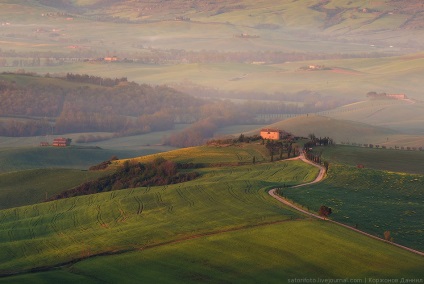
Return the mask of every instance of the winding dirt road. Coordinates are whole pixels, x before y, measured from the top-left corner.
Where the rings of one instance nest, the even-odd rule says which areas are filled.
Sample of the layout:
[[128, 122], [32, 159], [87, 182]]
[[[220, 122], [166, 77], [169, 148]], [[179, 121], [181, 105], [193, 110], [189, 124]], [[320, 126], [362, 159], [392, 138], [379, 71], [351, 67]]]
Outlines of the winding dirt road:
[[[419, 255], [424, 256], [424, 253], [420, 251], [388, 241], [355, 228], [339, 222], [328, 219], [303, 209], [280, 196], [276, 193], [277, 189], [275, 188], [268, 192], [272, 197], [286, 205], [294, 209], [307, 215], [312, 217], [330, 222], [349, 229], [369, 237], [392, 245], [409, 251]], [[325, 176], [326, 170], [322, 165], [316, 164], [306, 159], [303, 153], [298, 157], [289, 160], [299, 160], [299, 159], [320, 169], [318, 176], [316, 177], [314, 181], [307, 183], [294, 186], [291, 188], [295, 188], [310, 185], [322, 181]]]

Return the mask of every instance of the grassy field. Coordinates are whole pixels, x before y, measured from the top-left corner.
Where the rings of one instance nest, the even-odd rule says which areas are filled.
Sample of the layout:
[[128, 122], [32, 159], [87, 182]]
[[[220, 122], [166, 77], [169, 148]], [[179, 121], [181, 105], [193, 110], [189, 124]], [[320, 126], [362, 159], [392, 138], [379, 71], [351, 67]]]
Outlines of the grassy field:
[[[298, 161], [269, 162], [268, 153], [262, 145], [255, 144], [230, 147], [196, 147], [155, 154], [172, 149], [160, 145], [168, 132], [119, 138], [63, 149], [38, 147], [41, 137], [24, 139], [0, 138], [0, 283], [55, 283], [154, 282], [285, 283], [294, 278], [357, 278], [370, 282], [369, 278], [408, 278], [423, 279], [424, 258], [323, 221], [312, 220], [278, 202], [267, 194], [268, 189], [312, 181], [318, 172], [316, 168]], [[293, 93], [306, 90], [353, 101], [364, 100], [366, 92], [404, 93], [411, 98], [423, 101], [422, 78], [424, 71], [422, 6], [412, 1], [333, 0], [325, 3], [317, 0], [291, 1], [262, 0], [182, 1], [171, 0], [127, 1], [76, 0], [72, 1], [44, 1], [54, 6], [64, 2], [82, 6], [87, 9], [60, 15], [61, 9], [42, 5], [41, 1], [7, 0], [0, 3], [1, 29], [0, 42], [2, 54], [21, 53], [2, 56], [0, 71], [20, 71], [55, 74], [77, 73], [116, 78], [125, 77], [138, 83], [171, 85], [187, 82], [228, 91], [260, 92], [270, 94], [277, 92]], [[312, 186], [282, 190], [285, 196], [316, 212], [322, 203], [333, 208], [332, 218], [379, 236], [389, 229], [395, 241], [424, 251], [422, 223], [424, 184], [422, 153], [415, 152], [335, 147], [324, 151], [324, 158], [331, 162], [327, 180]], [[322, 116], [311, 115], [288, 119], [271, 126], [303, 136], [313, 133], [317, 136], [329, 136], [337, 141], [404, 146], [424, 146], [423, 103], [365, 102], [336, 109]], [[113, 156], [143, 162], [160, 156], [177, 162], [203, 164], [199, 178], [186, 183], [168, 186], [130, 189], [36, 204], [40, 199], [104, 173], [91, 173], [81, 170]], [[355, 54], [359, 58], [284, 62], [280, 64], [253, 64], [249, 62], [195, 63], [185, 60], [164, 64], [114, 63], [84, 62], [84, 59], [116, 55], [120, 58], [136, 58], [151, 52], [169, 49], [210, 52], [258, 52], [277, 51], [289, 53], [331, 55]], [[52, 66], [42, 66], [48, 61], [41, 57], [41, 66], [27, 66], [37, 56], [77, 57], [80, 61]], [[302, 71], [301, 67], [313, 64], [327, 66], [333, 70]], [[240, 133], [244, 128], [224, 128], [221, 133]], [[50, 83], [66, 87], [73, 83], [49, 79]], [[18, 83], [32, 84], [36, 79], [22, 77]], [[175, 16], [189, 17], [191, 21], [175, 21]], [[0, 74], [0, 80], [14, 80], [13, 76]], [[236, 36], [244, 33], [255, 37], [245, 38]], [[356, 169], [358, 163], [365, 164], [365, 169]], [[401, 171], [420, 175], [393, 173]], [[116, 18], [99, 19], [103, 15]], [[5, 275], [19, 273], [11, 278]]]
[[[130, 160], [140, 162], [149, 161], [159, 156], [168, 159], [181, 163], [198, 163], [206, 165], [211, 165], [230, 164], [234, 165], [245, 164], [251, 164], [254, 156], [257, 162], [262, 162], [269, 161], [270, 159], [267, 149], [259, 143], [252, 143], [250, 144], [236, 144], [236, 146], [204, 146], [184, 148], [162, 153], [130, 159]], [[116, 162], [122, 164], [122, 160]]]
[[424, 208], [424, 176], [381, 171], [369, 169], [359, 169], [355, 167], [331, 163], [327, 178], [319, 184], [299, 188], [283, 189], [284, 196], [316, 213], [321, 205], [326, 205], [333, 209], [332, 219], [353, 226], [358, 226], [359, 229], [381, 237], [385, 231], [390, 231], [395, 242], [424, 251], [422, 223]]
[[[170, 85], [187, 81], [212, 88], [217, 88], [228, 91], [248, 91], [264, 92], [270, 94], [283, 91], [290, 93], [306, 90], [313, 90], [325, 95], [331, 95], [337, 97], [347, 97], [357, 100], [364, 100], [367, 92], [405, 93], [408, 97], [423, 100], [424, 98], [420, 90], [420, 75], [423, 71], [423, 54], [418, 54], [415, 59], [401, 56], [395, 57], [356, 59], [324, 60], [313, 60], [275, 64], [258, 65], [247, 63], [217, 63], [211, 64], [201, 63], [170, 65], [156, 65], [129, 63], [99, 64], [83, 63], [75, 63], [62, 66], [36, 67], [28, 67], [24, 70], [40, 73], [61, 74], [68, 72], [115, 78], [126, 77], [130, 80], [141, 83]], [[301, 71], [300, 68], [311, 64], [322, 65], [334, 68], [334, 70], [312, 71]], [[17, 67], [1, 67], [0, 71], [16, 71]], [[235, 81], [230, 79], [246, 74], [246, 79]]]
[[345, 106], [329, 111], [322, 113], [326, 116], [339, 119], [355, 121], [372, 125], [386, 127], [404, 133], [414, 135], [424, 134], [424, 130], [422, 126], [424, 121], [424, 104], [420, 102], [413, 103], [409, 102], [394, 100], [369, 100]]
[[103, 161], [108, 160], [115, 155], [121, 158], [126, 158], [133, 157], [137, 155], [149, 154], [158, 152], [157, 150], [146, 147], [145, 149], [131, 150], [114, 150], [86, 147], [81, 147], [73, 146], [65, 148], [47, 147], [39, 147], [0, 148], [0, 173], [25, 170], [29, 169], [50, 168], [61, 168], [86, 169], [91, 166], [99, 163]]
[[[290, 50], [304, 50], [310, 52], [330, 51], [363, 52], [369, 50], [369, 44], [352, 44], [341, 41], [336, 41], [326, 36], [331, 34], [352, 40], [359, 32], [364, 39], [382, 40], [390, 31], [395, 34], [392, 44], [405, 41], [422, 31], [405, 30], [393, 32], [398, 26], [392, 24], [403, 20], [401, 15], [393, 16], [387, 21], [387, 17], [380, 19], [373, 13], [361, 13], [356, 10], [369, 6], [365, 1], [351, 5], [337, 2], [337, 6], [345, 7], [346, 11], [337, 25], [331, 25], [326, 29], [327, 16], [325, 12], [310, 9], [317, 1], [291, 2], [259, 1], [244, 1], [237, 6], [233, 0], [216, 3], [198, 3], [194, 6], [179, 3], [175, 1], [140, 3], [129, 1], [107, 4], [100, 8], [88, 7], [80, 1], [76, 4], [86, 8], [82, 15], [50, 16], [46, 13], [55, 14], [58, 10], [54, 8], [21, 1], [7, 1], [2, 4], [2, 18], [4, 23], [9, 23], [6, 27], [10, 33], [20, 36], [5, 36], [2, 45], [6, 51], [12, 46], [20, 50], [30, 50], [34, 47], [38, 50], [72, 52], [70, 45], [77, 45], [81, 50], [90, 49], [111, 52], [117, 49], [117, 43], [121, 44], [119, 52], [140, 51], [137, 47], [141, 44], [148, 47], [171, 49], [208, 50], [263, 50], [267, 49]], [[112, 20], [99, 22], [95, 20], [100, 15], [144, 22], [141, 23], [116, 23]], [[233, 36], [242, 33], [260, 35], [252, 40], [238, 39]], [[174, 21], [176, 14], [191, 18], [191, 21]], [[394, 9], [392, 5], [385, 4], [372, 7], [378, 9]], [[312, 39], [311, 34], [320, 35], [320, 41]], [[131, 32], [134, 26], [137, 30], [137, 37]], [[43, 28], [37, 32], [33, 25]], [[379, 48], [389, 50], [388, 45]], [[52, 37], [52, 29], [56, 31]], [[380, 33], [373, 37], [376, 31]]]
[[[161, 131], [153, 132], [145, 134], [123, 137], [118, 137], [110, 139], [104, 141], [85, 143], [81, 145], [88, 146], [97, 146], [103, 148], [112, 150], [143, 151], [145, 156], [150, 149], [150, 153], [171, 151], [175, 149], [175, 147], [165, 146], [163, 145], [164, 139], [172, 134], [180, 131], [184, 129], [190, 125], [186, 124], [176, 124], [173, 130]], [[139, 156], [142, 154], [136, 154], [132, 156]]]
[[106, 171], [86, 171], [67, 169], [37, 169], [33, 170], [30, 170], [6, 173], [0, 173], [0, 210], [4, 209], [39, 203], [43, 202], [47, 198], [59, 193], [65, 190], [76, 186], [84, 182], [98, 178], [106, 174]]
[[[57, 9], [24, 1], [9, 1], [2, 3], [1, 13], [4, 32], [0, 40], [3, 50], [15, 50], [19, 52], [42, 52], [70, 54], [77, 57], [89, 50], [97, 55], [81, 55], [81, 60], [91, 56], [102, 57], [114, 54], [124, 59], [151, 52], [150, 48], [166, 50], [173, 49], [192, 51], [215, 51], [228, 52], [277, 50], [286, 52], [327, 53], [353, 53], [370, 58], [319, 60], [259, 65], [229, 62], [221, 63], [163, 64], [159, 65], [119, 63], [108, 64], [85, 62], [78, 62], [56, 66], [12, 66], [12, 62], [23, 58], [7, 57], [8, 64], [0, 67], [0, 71], [14, 71], [18, 69], [46, 74], [86, 73], [92, 75], [110, 77], [127, 77], [132, 81], [150, 84], [167, 84], [180, 83], [188, 80], [201, 85], [228, 90], [242, 91], [279, 92], [295, 92], [305, 90], [317, 91], [324, 95], [345, 96], [361, 100], [368, 91], [404, 93], [413, 98], [423, 99], [420, 75], [423, 71], [423, 55], [421, 51], [422, 28], [403, 28], [399, 23], [409, 24], [421, 18], [407, 13], [381, 15], [377, 12], [363, 13], [362, 8], [388, 12], [397, 9], [396, 3], [367, 3], [370, 1], [357, 1], [353, 4], [345, 1], [329, 1], [321, 11], [312, 8], [318, 1], [301, 1], [278, 3], [274, 1], [245, 1], [237, 6], [232, 0], [221, 2], [187, 6], [175, 1], [138, 3], [136, 9], [134, 1], [107, 4], [92, 11], [86, 9], [81, 15], [61, 16], [47, 16], [48, 12], [56, 14]], [[139, 21], [143, 23], [116, 23], [112, 20], [100, 21], [95, 19], [103, 14]], [[299, 68], [311, 64], [324, 65], [335, 69], [315, 72], [300, 71]], [[335, 23], [327, 12], [336, 7], [342, 9]], [[174, 21], [176, 15], [188, 16], [192, 21]], [[234, 37], [243, 33], [259, 36], [251, 39]], [[243, 74], [248, 74], [244, 80], [230, 81]], [[86, 0], [74, 4], [87, 8]], [[422, 13], [419, 4], [414, 11]], [[379, 57], [382, 53], [393, 57]]]
[[369, 148], [338, 145], [334, 147], [314, 147], [315, 151], [322, 152], [322, 158], [330, 163], [345, 164], [354, 167], [361, 163], [366, 168], [388, 171], [424, 175], [424, 152], [420, 151], [412, 151]]
[[298, 214], [284, 208], [267, 195], [266, 189], [277, 185], [302, 183], [313, 179], [317, 173], [314, 168], [301, 162], [279, 162], [272, 164], [262, 164], [255, 166], [247, 166], [202, 170], [202, 178], [187, 183], [161, 187], [131, 189], [73, 198], [35, 205], [4, 210], [0, 211], [0, 249], [6, 253], [0, 256], [0, 270], [4, 273], [23, 270], [38, 266], [50, 266], [84, 256], [118, 250], [137, 249], [142, 247], [185, 238], [204, 233], [219, 231], [296, 218]]
[[92, 258], [64, 268], [49, 272], [38, 273], [0, 279], [0, 283], [45, 282], [59, 281], [63, 283], [74, 283], [78, 281], [83, 283], [116, 282], [135, 283], [143, 282], [150, 283], [197, 283], [201, 282], [214, 283], [286, 283], [295, 278], [362, 279], [366, 277], [381, 278], [423, 278], [421, 268], [424, 263], [422, 257], [413, 255], [386, 244], [377, 242], [332, 224], [316, 221], [303, 221], [297, 220], [206, 236], [120, 255]]
[[[288, 186], [311, 181], [316, 177], [319, 169], [299, 161], [283, 161], [270, 163], [262, 145], [244, 144], [238, 146], [224, 147], [207, 146], [177, 150], [160, 154], [165, 158], [180, 162], [203, 163], [209, 167], [196, 169], [202, 177], [186, 183], [167, 186], [129, 189], [0, 210], [0, 252], [0, 275], [19, 273], [19, 275], [0, 279], [9, 283], [31, 281], [103, 282], [105, 277], [109, 279], [125, 279], [129, 282], [139, 280], [142, 274], [148, 280], [157, 278], [159, 282], [166, 282], [173, 278], [180, 282], [196, 282], [206, 280], [222, 282], [232, 281], [255, 282], [259, 279], [271, 282], [306, 275], [310, 277], [420, 277], [423, 258], [324, 222], [308, 220], [300, 214], [274, 200], [267, 192], [271, 188]], [[409, 210], [407, 218], [415, 223], [396, 223], [409, 233], [402, 234], [390, 227], [397, 242], [420, 247], [420, 233], [414, 224], [420, 224], [418, 213], [421, 207], [405, 209], [405, 203], [414, 202], [421, 197], [419, 189], [407, 188], [397, 193], [393, 207], [399, 210]], [[390, 213], [386, 218], [379, 211], [381, 204], [366, 214], [365, 223], [378, 217], [385, 222], [379, 233], [392, 221]], [[79, 263], [53, 270], [49, 268], [75, 260], [84, 260]], [[26, 274], [28, 269], [45, 267], [45, 272]], [[137, 159], [143, 161], [154, 159], [158, 154]], [[356, 198], [369, 198], [366, 193], [360, 192]], [[340, 177], [342, 183], [351, 177]], [[253, 155], [258, 163], [252, 164]], [[340, 209], [333, 206], [337, 215]], [[360, 222], [360, 228], [367, 228]], [[330, 176], [326, 181], [333, 180]]]

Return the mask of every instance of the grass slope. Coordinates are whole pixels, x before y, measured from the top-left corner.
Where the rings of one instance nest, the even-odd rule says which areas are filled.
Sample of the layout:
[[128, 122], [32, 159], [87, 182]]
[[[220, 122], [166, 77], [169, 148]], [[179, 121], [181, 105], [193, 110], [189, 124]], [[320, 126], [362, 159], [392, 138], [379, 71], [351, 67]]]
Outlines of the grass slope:
[[360, 169], [351, 166], [339, 165], [332, 163], [327, 178], [319, 184], [298, 188], [284, 189], [282, 195], [316, 212], [322, 204], [333, 208], [332, 219], [352, 226], [356, 226], [360, 229], [383, 238], [384, 231], [390, 231], [395, 242], [424, 251], [422, 223], [424, 208], [424, 176], [380, 171], [369, 169]]
[[[269, 127], [281, 129], [294, 133], [297, 135], [306, 137], [313, 132], [318, 137], [329, 137], [333, 139], [338, 143], [341, 141], [351, 141], [360, 137], [366, 143], [384, 139], [388, 136], [396, 134], [396, 131], [385, 128], [374, 126], [363, 123], [354, 122], [346, 120], [340, 120], [318, 115], [305, 115], [287, 119], [270, 125]], [[258, 133], [258, 129], [248, 133]]]
[[[207, 165], [211, 165], [230, 164], [235, 165], [252, 163], [253, 157], [255, 157], [257, 162], [269, 161], [269, 155], [267, 150], [264, 146], [257, 143], [253, 143], [249, 144], [238, 144], [234, 146], [203, 146], [179, 149], [172, 151], [157, 154], [153, 155], [130, 159], [130, 160], [140, 162], [149, 161], [159, 156], [181, 163], [197, 163]], [[121, 163], [124, 161], [121, 160], [116, 163]]]
[[317, 173], [315, 169], [301, 162], [279, 162], [272, 164], [263, 164], [255, 166], [243, 166], [238, 168], [204, 169], [203, 178], [187, 183], [162, 187], [130, 189], [68, 199], [30, 206], [8, 209], [0, 211], [0, 250], [6, 252], [0, 256], [0, 272], [5, 273], [23, 270], [38, 266], [48, 266], [95, 254], [120, 250], [137, 249], [178, 239], [188, 238], [194, 235], [225, 230], [290, 219], [300, 217], [297, 213], [283, 207], [266, 194], [265, 189], [285, 183], [294, 184], [312, 180]]
[[421, 102], [415, 102], [415, 103], [393, 100], [371, 100], [349, 105], [323, 113], [327, 116], [337, 119], [349, 120], [389, 128], [404, 133], [417, 135], [419, 134], [424, 135], [424, 130], [422, 126], [424, 121], [424, 104]]
[[[202, 176], [196, 180], [181, 184], [159, 187], [129, 189], [67, 199], [0, 211], [0, 252], [0, 274], [21, 273], [17, 276], [0, 278], [7, 283], [60, 281], [66, 283], [80, 281], [89, 283], [119, 280], [130, 282], [153, 279], [157, 282], [168, 282], [173, 279], [178, 282], [197, 282], [201, 281], [224, 282], [256, 282], [260, 280], [274, 282], [305, 275], [321, 277], [421, 277], [423, 258], [324, 222], [308, 220], [270, 197], [266, 192], [271, 188], [297, 184], [313, 180], [319, 169], [299, 161], [287, 161], [251, 164], [253, 154], [260, 161], [261, 145], [246, 144], [238, 147], [202, 147], [183, 149], [162, 154], [166, 158], [180, 161], [206, 164], [207, 168], [196, 169]], [[35, 267], [50, 267], [73, 260], [85, 260], [73, 265], [39, 273], [24, 273]], [[418, 197], [418, 192], [407, 187], [408, 193], [400, 193], [394, 197], [408, 203], [408, 198]], [[213, 164], [228, 164], [223, 167], [212, 167]], [[140, 160], [154, 159], [157, 154]], [[409, 213], [415, 219], [420, 214]], [[115, 256], [105, 256], [100, 254], [120, 254]], [[394, 232], [395, 239], [402, 237]], [[381, 207], [375, 206], [375, 214]]]
[[[64, 66], [26, 67], [26, 70], [44, 74], [49, 72], [53, 74], [66, 72], [87, 74], [106, 77], [126, 77], [138, 83], [159, 84], [171, 85], [188, 81], [204, 86], [226, 90], [252, 92], [250, 91], [263, 92], [270, 94], [283, 91], [289, 93], [307, 90], [313, 90], [325, 95], [340, 97], [344, 96], [358, 100], [364, 100], [367, 92], [373, 91], [391, 93], [404, 93], [411, 98], [422, 100], [424, 99], [421, 89], [421, 75], [424, 70], [424, 55], [420, 53], [407, 56], [401, 56], [377, 58], [362, 58], [331, 60], [315, 60], [287, 62], [282, 64], [271, 64], [257, 65], [249, 63], [240, 63], [228, 62], [207, 64], [203, 63], [157, 65], [128, 63], [96, 64], [80, 62]], [[300, 68], [313, 64], [335, 68], [333, 70], [311, 71], [301, 71]], [[329, 48], [327, 43], [313, 41], [309, 44], [314, 48], [320, 43], [323, 49]], [[16, 71], [16, 67], [1, 67], [0, 70]], [[304, 41], [298, 43], [293, 49], [299, 52]], [[245, 79], [236, 81], [230, 79], [248, 74]], [[345, 47], [341, 47], [333, 51], [338, 53], [341, 49], [347, 52]], [[372, 52], [367, 44], [366, 50], [360, 52]], [[242, 42], [238, 44], [247, 45]], [[205, 49], [210, 50], [211, 46]]]
[[352, 279], [375, 278], [423, 278], [423, 273], [420, 268], [424, 265], [423, 258], [398, 249], [384, 243], [380, 243], [337, 226], [319, 221], [291, 221], [282, 223], [213, 235], [120, 255], [94, 258], [54, 271], [0, 279], [0, 282], [15, 283], [28, 281], [72, 283], [79, 281], [86, 283], [111, 282], [139, 283], [141, 281], [148, 283], [197, 283], [201, 282], [216, 283], [286, 283], [295, 278], [331, 278], [335, 279], [348, 278]]
[[41, 147], [8, 148], [0, 148], [0, 173], [25, 170], [29, 169], [48, 168], [62, 168], [85, 169], [100, 162], [110, 159], [114, 155], [123, 158], [131, 157], [138, 154], [148, 154], [152, 153], [152, 149], [138, 150], [112, 150], [87, 147], [73, 147], [73, 146], [64, 148], [50, 147]]
[[412, 151], [369, 148], [338, 145], [333, 147], [315, 147], [314, 150], [318, 152], [322, 152], [322, 158], [330, 163], [345, 164], [354, 167], [361, 163], [366, 168], [395, 172], [424, 175], [424, 152], [418, 151]]
[[[403, 26], [404, 22], [410, 22], [405, 27], [413, 26], [419, 29], [420, 25], [411, 24], [422, 18], [422, 8], [419, 1], [410, 1], [401, 6], [395, 1], [390, 1], [371, 3], [367, 1], [357, 1], [353, 3], [349, 1], [334, 0], [319, 4], [319, 1], [287, 2], [277, 3], [273, 1], [256, 1], [246, 0], [241, 2], [232, 0], [226, 0], [219, 3], [210, 3], [194, 2], [189, 4], [181, 1], [168, 1], [164, 3], [158, 0], [142, 3], [132, 0], [114, 2], [88, 1], [80, 0], [73, 2], [73, 6], [56, 5], [48, 4], [51, 6], [72, 9], [77, 9], [87, 15], [106, 14], [110, 16], [121, 17], [133, 19], [144, 19], [157, 20], [172, 18], [173, 14], [182, 15], [197, 20], [211, 18], [215, 21], [236, 23], [245, 25], [274, 24], [289, 26], [300, 26], [312, 28], [326, 28], [330, 30], [339, 30], [356, 33], [360, 30], [374, 30], [395, 29]], [[394, 11], [395, 8], [403, 13], [394, 13], [386, 15], [380, 13]], [[364, 9], [370, 9], [372, 13], [364, 12]], [[92, 8], [84, 11], [80, 8]], [[128, 9], [135, 7], [139, 9]]]
[[29, 170], [16, 172], [4, 173], [0, 174], [0, 210], [10, 208], [33, 204], [39, 203], [43, 202], [46, 198], [59, 193], [67, 189], [77, 186], [84, 182], [98, 178], [106, 174], [106, 171], [95, 171], [97, 172], [66, 169], [35, 169], [33, 170]]

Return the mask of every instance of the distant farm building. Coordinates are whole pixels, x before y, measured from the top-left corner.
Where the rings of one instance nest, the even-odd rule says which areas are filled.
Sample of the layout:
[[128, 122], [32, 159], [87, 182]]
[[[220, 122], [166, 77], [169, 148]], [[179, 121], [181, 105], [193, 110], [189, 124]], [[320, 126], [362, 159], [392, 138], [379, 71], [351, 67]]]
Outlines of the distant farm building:
[[405, 94], [388, 94], [384, 93], [368, 92], [367, 95], [367, 97], [374, 99], [391, 99], [400, 100], [404, 100], [408, 99], [407, 95]]
[[118, 58], [115, 56], [111, 56], [113, 57], [106, 57], [105, 56], [104, 61], [109, 62], [114, 62], [118, 61]]
[[396, 99], [401, 100], [407, 99], [407, 96], [404, 94], [388, 94], [387, 97]]
[[188, 17], [182, 16], [179, 16], [175, 17], [175, 20], [178, 21], [190, 21], [190, 18]]
[[46, 147], [44, 146], [49, 146], [49, 143], [47, 142], [42, 142], [41, 141], [40, 146]]
[[65, 147], [70, 146], [72, 139], [68, 138], [55, 138], [52, 145], [56, 147]]
[[274, 140], [278, 140], [290, 138], [291, 136], [291, 134], [282, 130], [265, 128], [260, 131], [260, 135], [262, 139]]

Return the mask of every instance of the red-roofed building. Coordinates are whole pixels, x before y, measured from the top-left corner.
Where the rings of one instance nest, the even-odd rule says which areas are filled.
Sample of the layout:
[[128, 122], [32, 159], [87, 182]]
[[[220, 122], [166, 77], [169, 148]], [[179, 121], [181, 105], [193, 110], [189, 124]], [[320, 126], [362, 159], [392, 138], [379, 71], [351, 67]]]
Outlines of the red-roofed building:
[[276, 129], [265, 128], [260, 130], [260, 135], [262, 139], [271, 140], [275, 140], [292, 139], [294, 138], [292, 134], [288, 132], [282, 130]]
[[260, 131], [260, 135], [262, 138], [263, 139], [276, 140], [280, 140], [282, 136], [282, 134], [280, 130], [276, 129], [270, 129], [266, 128], [268, 129], [263, 129]]
[[68, 138], [63, 138], [63, 137], [61, 138], [56, 138], [53, 140], [53, 144], [52, 145], [56, 147], [65, 147], [70, 146], [72, 139]]

